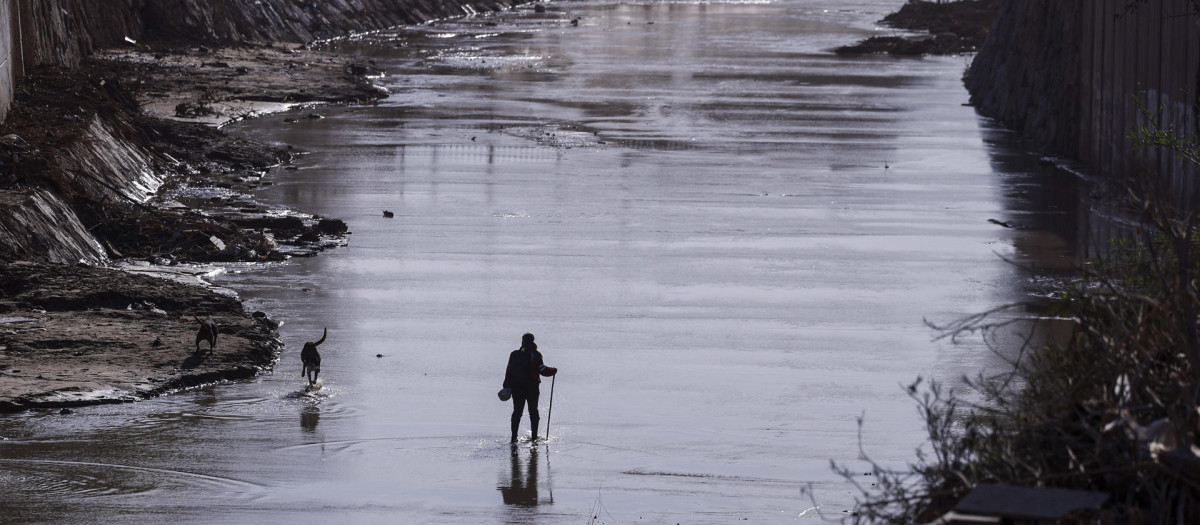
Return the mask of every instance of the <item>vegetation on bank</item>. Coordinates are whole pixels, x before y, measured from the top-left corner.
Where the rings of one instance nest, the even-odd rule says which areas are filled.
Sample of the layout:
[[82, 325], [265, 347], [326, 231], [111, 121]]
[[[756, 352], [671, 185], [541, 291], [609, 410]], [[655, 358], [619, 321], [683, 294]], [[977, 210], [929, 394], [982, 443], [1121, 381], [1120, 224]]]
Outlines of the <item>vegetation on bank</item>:
[[[1200, 394], [1200, 231], [1196, 231], [1200, 210], [1196, 203], [1180, 203], [1151, 176], [1141, 174], [1120, 182], [1125, 212], [1137, 225], [1112, 242], [1098, 258], [1087, 262], [1040, 320], [1021, 328], [1025, 343], [1017, 356], [1007, 356], [1008, 370], [967, 380], [965, 389], [951, 389], [938, 382], [916, 382], [908, 388], [927, 426], [929, 441], [906, 471], [891, 470], [872, 461], [871, 483], [860, 483], [862, 472], [835, 464], [835, 469], [861, 488], [855, 523], [929, 523], [946, 513], [971, 489], [985, 483], [1101, 491], [1110, 497], [1099, 511], [1082, 511], [1063, 521], [1069, 523], [1200, 523], [1200, 462], [1198, 401]], [[1200, 143], [1150, 119], [1131, 136], [1142, 147], [1154, 147], [1192, 164], [1200, 164]], [[977, 315], [945, 328], [947, 338], [972, 333], [989, 341], [1022, 322], [1005, 314], [1023, 304]], [[1068, 337], [1040, 338], [1034, 336], [1049, 323], [1066, 319], [1071, 324]]]

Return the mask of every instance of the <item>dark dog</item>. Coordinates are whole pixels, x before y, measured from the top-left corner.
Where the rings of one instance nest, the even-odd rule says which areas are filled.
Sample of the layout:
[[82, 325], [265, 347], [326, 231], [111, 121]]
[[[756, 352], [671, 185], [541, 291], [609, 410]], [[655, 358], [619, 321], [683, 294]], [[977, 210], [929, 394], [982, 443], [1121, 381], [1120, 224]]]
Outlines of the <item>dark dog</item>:
[[327, 327], [319, 341], [313, 342], [306, 342], [303, 347], [301, 352], [302, 368], [302, 377], [307, 375], [310, 388], [315, 384], [320, 371], [321, 356], [316, 348], [325, 341], [327, 334]]
[[200, 353], [200, 342], [206, 341], [210, 344], [209, 353], [214, 351], [219, 331], [218, 325], [211, 319], [200, 320], [199, 318], [194, 316], [194, 318], [199, 324], [198, 331], [196, 337], [196, 346], [195, 353]]

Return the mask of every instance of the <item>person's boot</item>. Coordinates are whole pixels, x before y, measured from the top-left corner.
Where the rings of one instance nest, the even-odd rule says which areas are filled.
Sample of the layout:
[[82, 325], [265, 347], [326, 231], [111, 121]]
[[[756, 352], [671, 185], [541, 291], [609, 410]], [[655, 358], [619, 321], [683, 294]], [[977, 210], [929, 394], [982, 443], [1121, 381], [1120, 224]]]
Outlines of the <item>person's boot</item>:
[[539, 440], [538, 430], [539, 424], [539, 419], [531, 419], [531, 427], [532, 433], [531, 442], [535, 442]]
[[515, 444], [518, 442], [518, 437], [519, 425], [520, 421], [515, 417], [511, 422], [511, 438], [510, 443]]

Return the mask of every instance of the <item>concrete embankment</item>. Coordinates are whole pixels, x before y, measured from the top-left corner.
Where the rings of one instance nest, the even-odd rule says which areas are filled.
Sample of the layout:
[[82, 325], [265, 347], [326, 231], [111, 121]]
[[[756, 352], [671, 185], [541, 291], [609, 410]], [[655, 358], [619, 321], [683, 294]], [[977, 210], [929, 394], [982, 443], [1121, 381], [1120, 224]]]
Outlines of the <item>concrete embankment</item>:
[[[166, 174], [156, 167], [169, 163], [160, 153], [146, 147], [147, 138], [130, 123], [127, 116], [118, 114], [87, 113], [78, 116], [79, 132], [54, 149], [55, 153], [26, 163], [25, 169], [12, 174], [16, 182], [15, 188], [0, 190], [0, 260], [28, 260], [64, 263], [86, 262], [96, 264], [107, 262], [108, 253], [84, 224], [75, 206], [85, 199], [95, 202], [113, 201], [146, 202], [162, 184]], [[6, 136], [7, 148], [30, 150], [35, 148], [17, 134]]]
[[1123, 0], [1027, 0], [1006, 2], [966, 77], [966, 84], [979, 111], [1022, 133], [1044, 149], [1066, 157], [1079, 159], [1096, 172], [1109, 177], [1146, 173], [1159, 177], [1182, 202], [1200, 199], [1200, 186], [1195, 182], [1200, 170], [1171, 154], [1136, 146], [1128, 136], [1148, 121], [1139, 106], [1149, 110], [1151, 118], [1187, 137], [1197, 137], [1197, 96], [1200, 92], [1200, 17], [1193, 0], [1148, 0], [1134, 3]]

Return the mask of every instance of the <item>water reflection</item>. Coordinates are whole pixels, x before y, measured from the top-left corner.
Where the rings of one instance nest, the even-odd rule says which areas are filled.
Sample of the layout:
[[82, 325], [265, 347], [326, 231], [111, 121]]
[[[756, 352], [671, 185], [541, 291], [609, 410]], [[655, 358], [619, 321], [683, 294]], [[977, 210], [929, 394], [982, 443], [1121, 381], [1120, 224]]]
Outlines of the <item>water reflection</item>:
[[995, 172], [1003, 174], [1001, 182], [1001, 197], [1004, 202], [1004, 222], [1011, 230], [1012, 243], [1017, 252], [1018, 262], [1040, 272], [1070, 273], [1079, 267], [1080, 257], [1088, 252], [1088, 244], [1091, 240], [1081, 229], [1093, 212], [1083, 201], [1087, 188], [1080, 178], [1036, 156], [1024, 153], [1019, 137], [1009, 131], [996, 128], [984, 122], [984, 141], [988, 148], [989, 158]]
[[320, 418], [320, 408], [314, 405], [305, 405], [301, 412], [300, 421], [301, 428], [306, 432], [311, 433], [315, 432], [317, 426]]
[[510, 476], [496, 488], [501, 492], [503, 501], [506, 505], [518, 507], [534, 507], [540, 504], [553, 504], [552, 494], [549, 500], [543, 502], [539, 501], [538, 484], [538, 474], [539, 452], [537, 447], [530, 448], [523, 468], [521, 449], [514, 445], [509, 456], [510, 462]]

